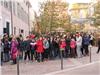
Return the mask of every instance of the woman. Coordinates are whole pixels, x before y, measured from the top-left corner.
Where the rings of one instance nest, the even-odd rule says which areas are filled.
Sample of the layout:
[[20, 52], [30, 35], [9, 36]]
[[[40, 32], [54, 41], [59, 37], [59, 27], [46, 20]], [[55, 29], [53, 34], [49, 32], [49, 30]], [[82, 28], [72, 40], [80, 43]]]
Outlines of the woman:
[[18, 49], [17, 50], [18, 44], [18, 42], [15, 37], [13, 37], [11, 43], [11, 54], [13, 62], [14, 65], [15, 63], [16, 65], [17, 61]]
[[39, 62], [43, 61], [43, 55], [44, 51], [43, 44], [43, 38], [41, 36], [38, 41], [37, 39], [36, 45], [37, 49], [36, 48], [37, 56], [37, 61]]
[[49, 56], [49, 43], [47, 38], [44, 38], [43, 42], [44, 50], [44, 59], [47, 60], [48, 60]]

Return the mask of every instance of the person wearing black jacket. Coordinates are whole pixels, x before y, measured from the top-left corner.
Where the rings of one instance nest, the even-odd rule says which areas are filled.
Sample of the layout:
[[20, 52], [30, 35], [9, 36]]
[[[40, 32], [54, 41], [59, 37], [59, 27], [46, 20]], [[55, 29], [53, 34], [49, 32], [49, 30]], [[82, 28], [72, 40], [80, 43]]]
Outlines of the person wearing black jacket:
[[100, 38], [99, 36], [98, 44], [98, 48], [97, 53], [99, 53], [100, 51]]
[[10, 60], [10, 56], [9, 51], [10, 53], [10, 44], [7, 37], [6, 39], [5, 37], [3, 44], [4, 42], [4, 58], [5, 60], [3, 61], [8, 62]]
[[30, 42], [31, 44], [31, 40], [28, 36], [27, 39], [25, 42], [25, 52], [24, 56], [25, 54], [24, 59], [25, 61], [27, 58], [27, 56], [29, 61], [30, 59], [31, 47]]

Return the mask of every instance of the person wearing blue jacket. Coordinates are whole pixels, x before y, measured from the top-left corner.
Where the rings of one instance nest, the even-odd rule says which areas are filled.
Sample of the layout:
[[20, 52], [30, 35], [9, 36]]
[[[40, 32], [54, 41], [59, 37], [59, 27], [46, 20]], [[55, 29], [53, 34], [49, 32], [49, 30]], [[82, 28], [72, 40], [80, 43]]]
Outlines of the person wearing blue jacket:
[[90, 43], [90, 39], [88, 35], [86, 33], [83, 37], [83, 47], [85, 51], [85, 55], [89, 55], [89, 52], [88, 47]]

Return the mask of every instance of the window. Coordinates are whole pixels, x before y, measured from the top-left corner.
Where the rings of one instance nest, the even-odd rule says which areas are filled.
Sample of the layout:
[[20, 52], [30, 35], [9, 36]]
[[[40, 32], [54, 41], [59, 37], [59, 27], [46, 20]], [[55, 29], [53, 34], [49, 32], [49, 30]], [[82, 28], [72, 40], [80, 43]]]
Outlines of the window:
[[25, 30], [21, 29], [21, 33], [24, 33], [24, 31]]
[[4, 5], [7, 9], [8, 7], [8, 2], [6, 1], [4, 1]]
[[19, 3], [16, 4], [19, 5]]
[[14, 33], [16, 36], [16, 27], [14, 27]]
[[10, 11], [11, 9], [11, 1], [8, 2], [9, 6], [8, 5], [9, 9]]
[[3, 0], [2, 2], [1, 0], [0, 2], [3, 7], [4, 3]]

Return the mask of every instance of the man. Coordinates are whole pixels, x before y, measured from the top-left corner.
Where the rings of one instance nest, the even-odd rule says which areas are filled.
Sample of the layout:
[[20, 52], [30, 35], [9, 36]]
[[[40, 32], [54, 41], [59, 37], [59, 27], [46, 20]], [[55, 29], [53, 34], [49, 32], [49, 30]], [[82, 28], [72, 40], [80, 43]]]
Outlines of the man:
[[31, 48], [30, 42], [31, 44], [31, 40], [29, 36], [26, 37], [25, 46], [25, 53], [24, 60], [26, 60], [27, 59], [27, 55], [28, 56], [28, 60], [30, 60], [30, 56]]

